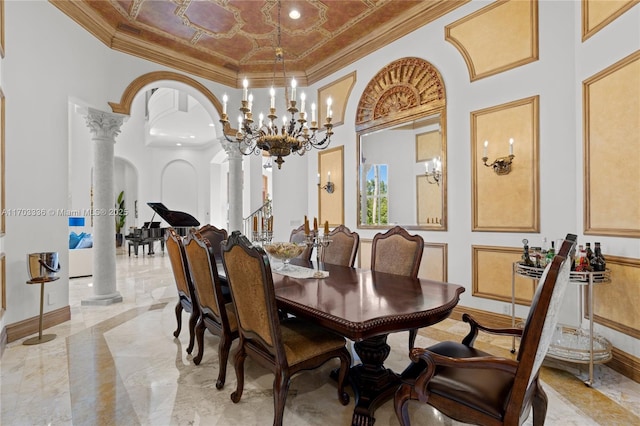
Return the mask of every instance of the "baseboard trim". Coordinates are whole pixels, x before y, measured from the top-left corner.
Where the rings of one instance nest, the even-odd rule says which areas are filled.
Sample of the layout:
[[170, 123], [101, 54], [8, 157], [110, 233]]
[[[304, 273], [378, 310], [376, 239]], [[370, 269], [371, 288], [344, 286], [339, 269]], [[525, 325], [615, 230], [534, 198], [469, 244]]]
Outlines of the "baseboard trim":
[[[39, 329], [39, 316], [35, 316], [6, 326], [7, 344], [33, 334], [38, 333]], [[65, 322], [71, 320], [70, 305], [43, 314], [43, 330]]]
[[[613, 346], [612, 351], [612, 358], [607, 364], [608, 367], [632, 380], [640, 383], [640, 359]], [[499, 314], [468, 307], [458, 306], [454, 308], [450, 317], [452, 319], [461, 321], [463, 313], [467, 313], [474, 317], [480, 323], [489, 327], [511, 327], [512, 320], [510, 315]]]
[[2, 358], [2, 356], [6, 347], [7, 341], [7, 334], [6, 327], [5, 327], [1, 330], [0, 335], [0, 358]]

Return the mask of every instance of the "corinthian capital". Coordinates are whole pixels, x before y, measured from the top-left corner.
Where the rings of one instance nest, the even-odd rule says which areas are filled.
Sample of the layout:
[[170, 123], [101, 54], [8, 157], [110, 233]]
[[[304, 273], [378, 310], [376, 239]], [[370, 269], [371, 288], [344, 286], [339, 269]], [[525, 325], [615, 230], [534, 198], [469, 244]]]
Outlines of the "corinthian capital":
[[107, 138], [115, 140], [115, 137], [120, 133], [120, 129], [124, 121], [125, 116], [118, 114], [109, 113], [89, 108], [85, 116], [87, 125], [90, 130], [95, 136]]

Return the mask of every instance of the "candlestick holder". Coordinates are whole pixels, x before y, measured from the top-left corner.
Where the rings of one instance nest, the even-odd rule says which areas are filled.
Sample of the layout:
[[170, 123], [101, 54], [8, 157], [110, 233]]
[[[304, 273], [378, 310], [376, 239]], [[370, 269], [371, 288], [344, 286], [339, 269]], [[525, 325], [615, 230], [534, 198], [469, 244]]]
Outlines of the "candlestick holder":
[[270, 244], [272, 241], [273, 236], [273, 232], [268, 230], [262, 230], [260, 231], [253, 231], [252, 234], [252, 241], [255, 245], [255, 243], [262, 245], [266, 244]]
[[328, 234], [318, 235], [317, 236], [309, 234], [305, 234], [305, 242], [309, 248], [316, 248], [316, 271], [314, 274], [314, 278], [323, 278], [323, 275], [319, 267], [321, 259], [325, 256], [323, 254], [325, 248], [333, 241], [328, 237]]

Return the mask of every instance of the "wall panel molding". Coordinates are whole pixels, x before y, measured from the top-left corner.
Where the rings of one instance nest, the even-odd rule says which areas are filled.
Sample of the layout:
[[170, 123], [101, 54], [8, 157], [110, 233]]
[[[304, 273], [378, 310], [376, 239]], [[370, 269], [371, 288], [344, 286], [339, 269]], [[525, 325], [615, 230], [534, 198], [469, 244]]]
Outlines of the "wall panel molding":
[[463, 57], [467, 66], [471, 81], [497, 74], [538, 60], [538, 0], [523, 1], [519, 0], [499, 0], [445, 27], [445, 39], [456, 47]]

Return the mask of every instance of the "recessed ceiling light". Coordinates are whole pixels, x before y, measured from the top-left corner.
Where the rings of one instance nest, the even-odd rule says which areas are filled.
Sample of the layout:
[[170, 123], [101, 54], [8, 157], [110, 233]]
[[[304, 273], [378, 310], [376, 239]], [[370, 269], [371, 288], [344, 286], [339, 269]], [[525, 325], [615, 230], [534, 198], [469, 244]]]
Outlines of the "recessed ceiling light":
[[182, 144], [180, 143], [176, 143], [176, 146], [182, 146]]
[[292, 19], [296, 20], [300, 18], [301, 14], [300, 13], [297, 9], [292, 9], [289, 13], [289, 17]]

